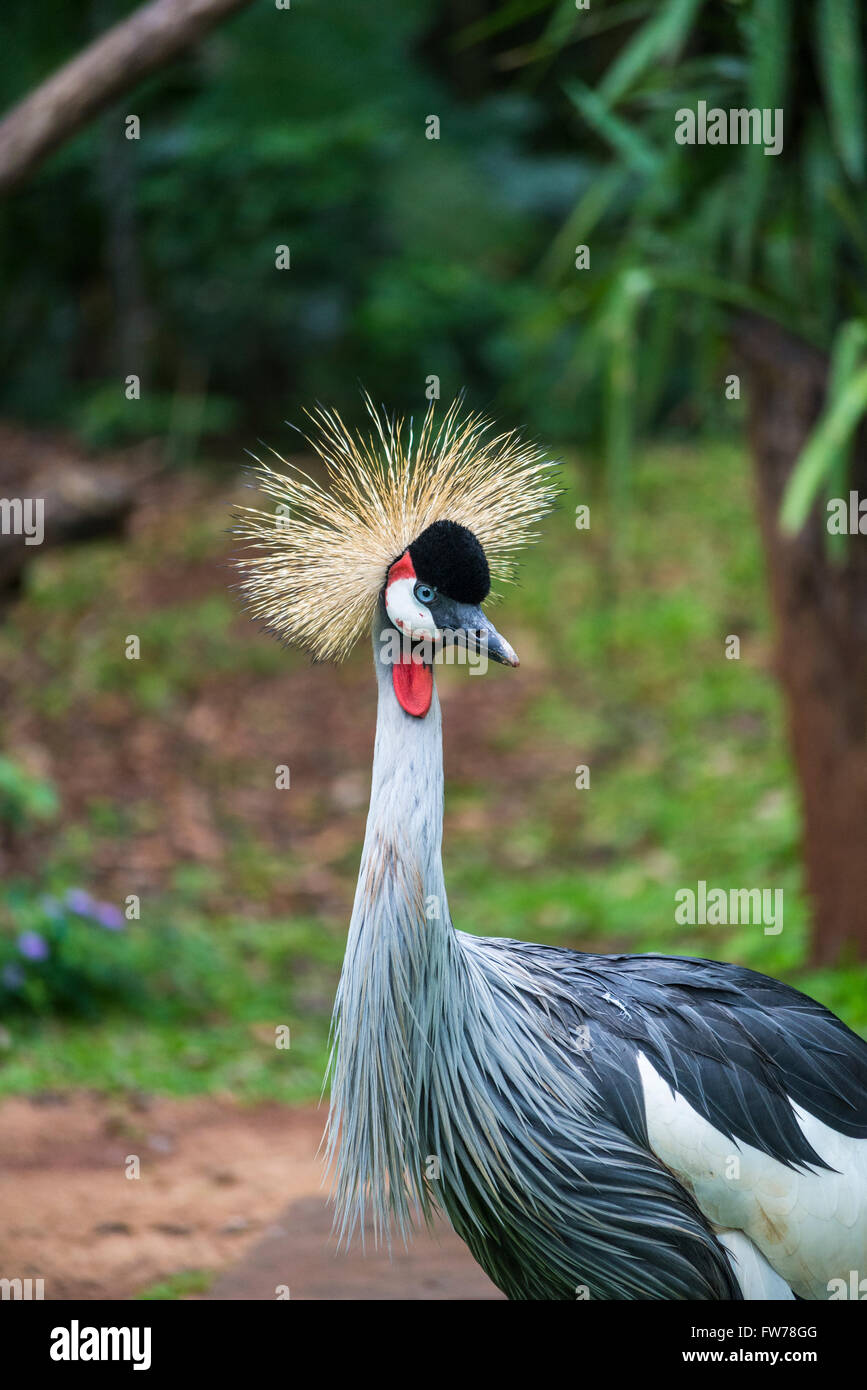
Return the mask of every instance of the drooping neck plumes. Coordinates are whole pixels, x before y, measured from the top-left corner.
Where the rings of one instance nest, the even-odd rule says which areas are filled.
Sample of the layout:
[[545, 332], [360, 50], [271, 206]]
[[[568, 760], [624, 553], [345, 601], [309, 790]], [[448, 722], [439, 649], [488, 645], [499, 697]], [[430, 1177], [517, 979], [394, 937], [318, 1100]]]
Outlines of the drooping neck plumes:
[[[376, 1239], [388, 1238], [391, 1221], [405, 1238], [418, 1212], [427, 1219], [441, 1207], [501, 1288], [531, 1288], [531, 1296], [544, 1296], [556, 1275], [560, 1297], [577, 1282], [570, 1251], [558, 1240], [549, 1212], [565, 1213], [572, 1189], [559, 1181], [554, 1163], [540, 1172], [541, 1146], [573, 1127], [576, 1154], [587, 1149], [590, 1083], [571, 1057], [572, 1045], [564, 1034], [567, 1068], [539, 1018], [563, 1012], [562, 984], [539, 963], [532, 971], [509, 947], [454, 931], [447, 904], [441, 860], [443, 785], [440, 713], [436, 690], [427, 716], [415, 719], [399, 706], [379, 638], [388, 621], [380, 611], [373, 632], [379, 700], [370, 810], [345, 958], [335, 1008], [327, 1156], [333, 1171], [338, 1233], [342, 1241], [371, 1226]], [[486, 1230], [509, 1231], [502, 1258], [486, 1248]], [[522, 1252], [518, 1266], [510, 1267], [510, 1241]], [[591, 1210], [588, 1219], [594, 1230], [601, 1224]]]
[[459, 986], [463, 963], [449, 917], [441, 859], [443, 788], [441, 716], [435, 688], [429, 712], [421, 719], [405, 713], [395, 695], [385, 635], [391, 628], [381, 604], [372, 629], [379, 697], [370, 807], [343, 969], [335, 1006], [332, 1093], [328, 1149], [336, 1169], [336, 1196], [346, 1236], [369, 1215], [381, 1235], [391, 1215], [405, 1231], [416, 1207], [428, 1211], [420, 1111], [429, 1093], [423, 1081], [431, 1066], [432, 1041], [444, 1012], [466, 993]]

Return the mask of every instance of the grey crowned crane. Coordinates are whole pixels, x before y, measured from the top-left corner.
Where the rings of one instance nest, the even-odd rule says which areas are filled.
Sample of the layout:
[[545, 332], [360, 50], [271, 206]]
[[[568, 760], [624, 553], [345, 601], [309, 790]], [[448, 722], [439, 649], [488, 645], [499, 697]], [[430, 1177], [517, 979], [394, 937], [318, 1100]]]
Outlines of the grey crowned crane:
[[371, 1221], [378, 1235], [441, 1209], [495, 1284], [512, 1299], [826, 1299], [867, 1273], [867, 1045], [827, 1009], [786, 985], [735, 965], [653, 954], [605, 956], [462, 933], [451, 922], [441, 859], [443, 780], [440, 711], [432, 669], [446, 642], [461, 641], [510, 667], [519, 660], [480, 609], [492, 579], [509, 578], [510, 557], [553, 502], [552, 468], [535, 448], [451, 407], [438, 424], [430, 411], [417, 438], [367, 405], [375, 423], [369, 437], [349, 433], [337, 415], [318, 408], [311, 441], [327, 469], [327, 488], [289, 465], [278, 470], [259, 462], [259, 485], [278, 505], [274, 511], [243, 509], [239, 530], [249, 543], [240, 586], [255, 617], [320, 659], [341, 659], [363, 628], [371, 629], [379, 695], [370, 809], [335, 1013], [329, 1145], [342, 1236]]

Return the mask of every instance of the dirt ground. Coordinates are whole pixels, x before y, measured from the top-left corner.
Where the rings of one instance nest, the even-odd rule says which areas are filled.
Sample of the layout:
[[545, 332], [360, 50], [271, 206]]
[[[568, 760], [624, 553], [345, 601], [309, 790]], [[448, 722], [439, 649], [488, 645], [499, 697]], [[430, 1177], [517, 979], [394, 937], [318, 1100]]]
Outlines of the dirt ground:
[[[46, 1299], [124, 1299], [189, 1270], [216, 1274], [208, 1297], [222, 1299], [274, 1299], [278, 1286], [287, 1286], [292, 1299], [481, 1299], [501, 1297], [448, 1230], [418, 1237], [408, 1251], [338, 1253], [330, 1236], [331, 1212], [321, 1185], [322, 1167], [317, 1155], [325, 1111], [266, 1105], [246, 1107], [212, 1097], [186, 1100], [46, 1095], [5, 1100], [0, 1107], [0, 1277], [43, 1278]], [[126, 1177], [132, 1156], [139, 1158], [139, 1178]]]

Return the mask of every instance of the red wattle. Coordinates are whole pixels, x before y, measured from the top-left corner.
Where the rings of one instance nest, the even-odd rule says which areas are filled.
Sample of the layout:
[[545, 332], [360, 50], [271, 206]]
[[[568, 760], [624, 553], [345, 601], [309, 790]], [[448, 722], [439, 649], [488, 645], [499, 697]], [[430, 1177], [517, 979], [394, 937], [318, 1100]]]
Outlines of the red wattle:
[[394, 692], [402, 708], [411, 716], [422, 717], [427, 714], [431, 704], [433, 689], [433, 678], [432, 667], [428, 664], [407, 659], [392, 665], [392, 675]]

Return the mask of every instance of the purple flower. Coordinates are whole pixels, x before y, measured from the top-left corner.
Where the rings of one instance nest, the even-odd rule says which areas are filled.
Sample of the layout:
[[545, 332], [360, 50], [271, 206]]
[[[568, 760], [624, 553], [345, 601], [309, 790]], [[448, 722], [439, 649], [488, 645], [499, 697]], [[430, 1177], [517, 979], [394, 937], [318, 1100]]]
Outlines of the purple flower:
[[83, 889], [74, 888], [69, 890], [65, 897], [66, 904], [72, 912], [79, 916], [88, 917], [93, 915], [96, 904], [91, 895]]
[[0, 978], [7, 989], [14, 990], [20, 989], [26, 980], [24, 974], [18, 965], [10, 963], [5, 966], [0, 974]]
[[42, 937], [34, 932], [27, 931], [21, 934], [18, 939], [18, 948], [22, 956], [29, 960], [38, 961], [46, 959], [49, 953], [49, 947]]
[[104, 928], [114, 931], [121, 930], [125, 927], [125, 919], [122, 913], [115, 905], [104, 902], [99, 902], [94, 904], [92, 916]]

